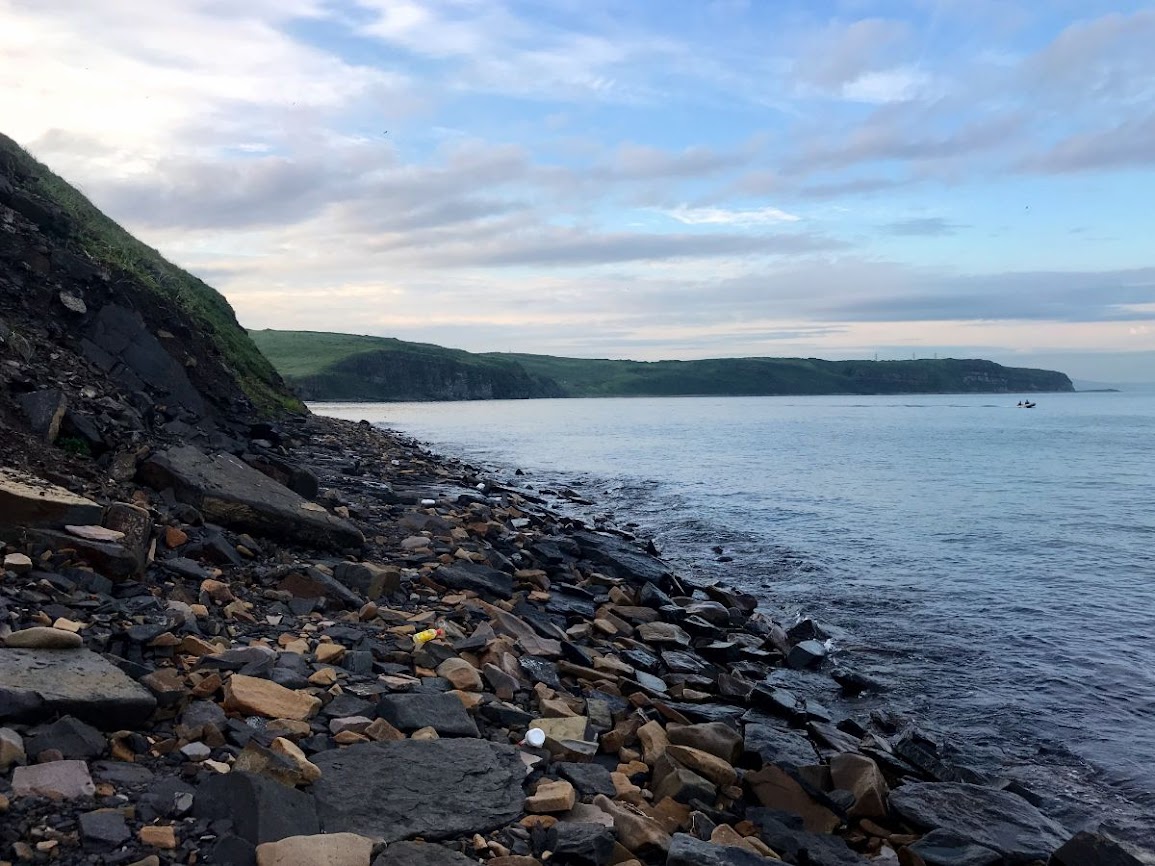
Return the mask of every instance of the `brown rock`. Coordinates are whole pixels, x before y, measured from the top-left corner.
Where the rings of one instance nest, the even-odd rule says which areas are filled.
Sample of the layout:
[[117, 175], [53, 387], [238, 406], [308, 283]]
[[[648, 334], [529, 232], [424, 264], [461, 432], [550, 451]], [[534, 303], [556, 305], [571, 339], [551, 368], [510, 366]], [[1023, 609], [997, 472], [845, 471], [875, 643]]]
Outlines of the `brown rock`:
[[405, 739], [405, 734], [396, 728], [386, 720], [378, 718], [365, 728], [363, 733], [371, 739], [378, 742], [382, 742], [395, 741]]
[[664, 852], [668, 851], [671, 840], [670, 836], [656, 820], [645, 815], [639, 810], [624, 804], [616, 803], [603, 795], [597, 795], [594, 799], [593, 804], [613, 818], [615, 832], [620, 843], [631, 852], [636, 853], [659, 851]]
[[307, 784], [314, 782], [321, 777], [321, 770], [309, 761], [302, 750], [294, 742], [279, 736], [271, 742], [270, 747], [273, 752], [288, 758], [295, 763], [301, 774], [302, 780]]
[[454, 657], [443, 661], [436, 669], [437, 675], [449, 681], [455, 689], [479, 693], [482, 689], [482, 681], [480, 673], [471, 665], [463, 659]]
[[834, 787], [852, 792], [855, 797], [855, 803], [848, 813], [850, 817], [869, 818], [884, 818], [887, 814], [886, 804], [889, 793], [887, 785], [876, 763], [868, 757], [851, 753], [841, 753], [830, 759], [830, 769]]
[[189, 539], [188, 534], [178, 527], [166, 526], [164, 533], [164, 541], [166, 546], [170, 549], [175, 549], [187, 543]]
[[526, 811], [534, 813], [551, 813], [564, 812], [572, 809], [576, 801], [576, 792], [572, 784], [563, 780], [551, 781], [543, 780], [538, 786], [534, 794], [526, 798], [525, 807]]
[[643, 746], [643, 754], [645, 763], [652, 766], [655, 762], [666, 750], [669, 745], [669, 741], [665, 730], [658, 721], [650, 721], [637, 729], [637, 735]]
[[669, 745], [666, 750], [666, 754], [716, 785], [720, 787], [725, 787], [733, 784], [737, 778], [737, 774], [733, 767], [724, 760], [704, 751], [686, 746], [674, 745]]
[[318, 644], [315, 653], [315, 657], [318, 663], [325, 664], [334, 664], [340, 661], [346, 655], [346, 648], [340, 644], [325, 642]]
[[23, 553], [11, 553], [4, 556], [3, 563], [3, 568], [8, 571], [18, 574], [26, 573], [32, 569], [33, 563], [30, 557]]
[[69, 799], [94, 796], [95, 790], [86, 762], [79, 760], [59, 760], [30, 766], [17, 766], [13, 772], [12, 781], [12, 791], [15, 796], [40, 796], [52, 798]]
[[80, 635], [66, 630], [40, 626], [36, 626], [13, 632], [4, 641], [5, 646], [15, 648], [38, 649], [75, 649], [83, 646], [83, 640]]
[[169, 850], [177, 848], [177, 840], [174, 827], [170, 826], [145, 826], [140, 829], [139, 838], [142, 844], [156, 848]]
[[371, 839], [352, 833], [335, 833], [307, 836], [295, 836], [259, 845], [256, 850], [258, 866], [369, 866], [372, 856], [374, 843]]
[[738, 761], [743, 751], [743, 738], [736, 730], [722, 722], [713, 722], [688, 725], [671, 726], [666, 730], [669, 741], [676, 745], [687, 746], [709, 753], [726, 761], [732, 765]]
[[828, 833], [838, 826], [840, 819], [829, 809], [815, 802], [801, 784], [784, 770], [774, 765], [769, 765], [754, 773], [747, 774], [745, 780], [759, 801], [768, 808], [786, 811], [798, 815], [803, 819], [806, 829], [811, 832]]
[[224, 706], [225, 710], [273, 718], [284, 718], [298, 720], [311, 718], [321, 706], [321, 700], [306, 693], [292, 690], [267, 680], [238, 674], [234, 674], [226, 685]]

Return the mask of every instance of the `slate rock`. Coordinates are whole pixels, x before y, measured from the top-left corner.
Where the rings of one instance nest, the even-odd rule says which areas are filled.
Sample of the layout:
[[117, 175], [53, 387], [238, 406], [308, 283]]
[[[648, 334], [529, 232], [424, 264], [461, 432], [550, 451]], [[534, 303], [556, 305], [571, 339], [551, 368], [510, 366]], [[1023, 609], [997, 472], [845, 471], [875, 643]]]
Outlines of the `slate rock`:
[[747, 809], [746, 817], [757, 825], [762, 839], [774, 851], [796, 863], [806, 863], [810, 866], [864, 866], [868, 862], [850, 848], [841, 837], [825, 833], [810, 833], [805, 830], [800, 818], [760, 807]]
[[[927, 866], [992, 866], [1001, 862], [1002, 858], [998, 852], [970, 841], [948, 830], [939, 829], [932, 831], [909, 847], [913, 852], [919, 855]], [[1078, 860], [1079, 866], [1087, 866], [1087, 861]]]
[[15, 767], [12, 778], [12, 791], [17, 796], [40, 796], [53, 798], [70, 799], [94, 796], [95, 790], [86, 762], [78, 760], [60, 760], [33, 765]]
[[479, 737], [479, 732], [475, 723], [469, 716], [460, 700], [452, 694], [407, 693], [383, 696], [377, 704], [377, 714], [398, 729], [408, 733], [426, 727], [433, 727], [441, 737]]
[[561, 762], [554, 765], [562, 778], [571, 782], [582, 797], [593, 796], [600, 794], [613, 798], [617, 793], [609, 770], [599, 764], [588, 763]]
[[104, 509], [94, 502], [35, 476], [12, 468], [0, 467], [0, 525], [54, 527], [69, 524], [99, 524]]
[[192, 446], [179, 446], [153, 455], [141, 465], [138, 471], [139, 480], [157, 489], [172, 488], [178, 500], [198, 509], [206, 520], [242, 531], [265, 535], [291, 543], [309, 543], [338, 550], [362, 545], [365, 539], [352, 524], [329, 513], [322, 507], [307, 500], [230, 454], [209, 455]]
[[1042, 814], [1022, 797], [1012, 793], [968, 783], [945, 782], [941, 783], [908, 783], [892, 792], [889, 801], [891, 809], [908, 822], [923, 830], [946, 829], [963, 838], [996, 851], [1011, 863], [1022, 863], [1037, 859], [1044, 860], [1066, 840], [1067, 836], [1062, 827]]
[[670, 578], [672, 572], [667, 564], [645, 552], [635, 544], [615, 536], [589, 531], [577, 531], [570, 536], [579, 547], [583, 558], [600, 566], [608, 567], [619, 577], [635, 582], [654, 584], [661, 586]]
[[49, 389], [23, 394], [18, 399], [19, 404], [27, 419], [32, 432], [49, 444], [54, 443], [59, 435], [62, 422], [68, 407], [66, 397], [59, 389]]
[[470, 562], [462, 562], [439, 567], [432, 576], [437, 582], [453, 589], [474, 591], [483, 597], [496, 597], [506, 599], [513, 598], [513, 579], [511, 575], [488, 566]]
[[515, 748], [477, 739], [443, 739], [430, 741], [410, 740], [355, 745], [316, 754], [312, 759], [323, 775], [311, 787], [326, 832], [352, 832], [393, 842], [415, 837], [436, 840], [467, 834], [484, 833], [511, 822], [523, 814], [525, 766]]
[[797, 644], [790, 649], [786, 659], [787, 665], [793, 669], [798, 670], [815, 667], [821, 664], [828, 652], [824, 644], [816, 640], [806, 640]]
[[798, 732], [763, 723], [750, 723], [745, 726], [745, 751], [742, 761], [743, 765], [753, 769], [759, 769], [763, 766], [770, 764], [788, 768], [815, 764], [818, 760], [814, 747], [806, 737]]
[[93, 727], [70, 716], [65, 716], [57, 721], [34, 729], [27, 735], [25, 742], [26, 751], [31, 757], [47, 750], [58, 750], [64, 758], [88, 760], [99, 757], [106, 751], [108, 745], [103, 735]]
[[1084, 831], [1078, 833], [1054, 852], [1050, 866], [1141, 866], [1155, 862], [1155, 857], [1145, 851], [1143, 860], [1131, 852], [1123, 845], [1116, 841], [1096, 833]]
[[122, 812], [110, 808], [81, 814], [79, 818], [81, 837], [86, 848], [106, 849], [114, 847], [128, 840], [131, 835]]
[[209, 777], [197, 788], [193, 810], [194, 817], [211, 821], [231, 820], [234, 833], [252, 845], [275, 841], [294, 835], [312, 835], [320, 832], [317, 809], [312, 796], [262, 776], [242, 771], [234, 771], [227, 774]]
[[476, 861], [438, 844], [403, 841], [388, 845], [383, 853], [373, 861], [373, 866], [477, 866]]
[[134, 728], [144, 723], [156, 709], [156, 701], [151, 693], [101, 656], [87, 649], [47, 650], [0, 648], [0, 721], [11, 720], [29, 722], [59, 714], [69, 714], [105, 729]]
[[561, 822], [548, 829], [546, 849], [553, 852], [549, 863], [570, 864], [577, 866], [607, 866], [613, 855], [615, 839], [613, 832], [603, 824], [571, 822]]
[[737, 761], [743, 750], [743, 736], [731, 725], [721, 722], [710, 722], [683, 726], [670, 726], [667, 730], [667, 736], [671, 744], [698, 749], [732, 764]]
[[556, 665], [544, 659], [526, 655], [519, 658], [519, 665], [532, 683], [540, 682], [554, 689], [560, 689], [561, 687]]
[[766, 866], [767, 858], [741, 847], [720, 845], [705, 841], [688, 834], [676, 833], [672, 837], [665, 866]]
[[212, 848], [209, 857], [205, 862], [215, 864], [215, 866], [257, 866], [256, 851], [256, 846], [250, 842], [234, 834], [228, 834], [219, 838]]

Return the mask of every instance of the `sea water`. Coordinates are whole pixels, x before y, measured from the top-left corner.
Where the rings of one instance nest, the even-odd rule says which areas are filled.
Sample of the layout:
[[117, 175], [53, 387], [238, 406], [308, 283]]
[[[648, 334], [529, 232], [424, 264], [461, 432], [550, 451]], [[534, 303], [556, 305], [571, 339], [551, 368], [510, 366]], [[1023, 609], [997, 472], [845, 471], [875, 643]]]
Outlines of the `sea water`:
[[655, 540], [665, 556], [687, 575], [722, 579], [756, 594], [764, 607], [787, 621], [810, 615], [828, 628], [838, 661], [887, 684], [885, 695], [846, 701], [826, 676], [787, 674], [787, 685], [850, 717], [882, 706], [908, 714], [943, 738], [956, 760], [1039, 791], [1046, 809], [1073, 829], [1103, 823], [1136, 841], [1155, 846], [1155, 405], [1155, 394], [1089, 393], [1038, 395], [1034, 410], [1015, 407], [1020, 395], [593, 399], [401, 404], [318, 404], [314, 411], [393, 428], [491, 471], [499, 480], [536, 491], [569, 488], [595, 503], [586, 516], [607, 518]]

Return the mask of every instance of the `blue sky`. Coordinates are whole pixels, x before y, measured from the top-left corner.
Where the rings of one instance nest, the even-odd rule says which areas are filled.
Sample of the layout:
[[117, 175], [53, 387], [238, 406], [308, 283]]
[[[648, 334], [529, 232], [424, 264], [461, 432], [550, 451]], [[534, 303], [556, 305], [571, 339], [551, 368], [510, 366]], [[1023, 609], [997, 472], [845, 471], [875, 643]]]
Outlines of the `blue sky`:
[[246, 326], [376, 333], [469, 348], [653, 359], [757, 354], [832, 357], [984, 356], [1011, 363], [1046, 363], [1088, 380], [1155, 381], [1155, 217], [1155, 5], [1125, 2], [680, 0], [504, 2], [500, 0], [191, 0], [146, 6], [131, 0], [0, 0], [0, 125], [130, 229], [225, 292]]

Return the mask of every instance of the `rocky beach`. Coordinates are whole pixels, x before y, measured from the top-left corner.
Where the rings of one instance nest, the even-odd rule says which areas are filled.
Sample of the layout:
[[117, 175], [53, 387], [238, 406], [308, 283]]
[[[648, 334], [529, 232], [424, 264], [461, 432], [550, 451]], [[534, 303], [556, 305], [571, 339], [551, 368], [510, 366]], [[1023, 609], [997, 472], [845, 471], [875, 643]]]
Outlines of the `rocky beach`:
[[503, 487], [465, 465], [374, 427], [306, 414], [245, 339], [223, 299], [103, 227], [119, 254], [92, 243], [93, 216], [54, 197], [26, 156], [0, 153], [0, 863], [312, 866], [544, 866], [752, 866], [774, 860], [809, 866], [853, 864], [1115, 866], [1152, 860], [1098, 833], [1061, 826], [1037, 810], [1031, 790], [953, 765], [914, 721], [883, 711], [846, 719], [766, 681], [781, 666], [833, 679], [849, 694], [877, 688], [871, 680], [829, 662], [820, 624], [774, 622], [746, 592], [680, 576], [644, 541], [552, 511], [530, 494]]

